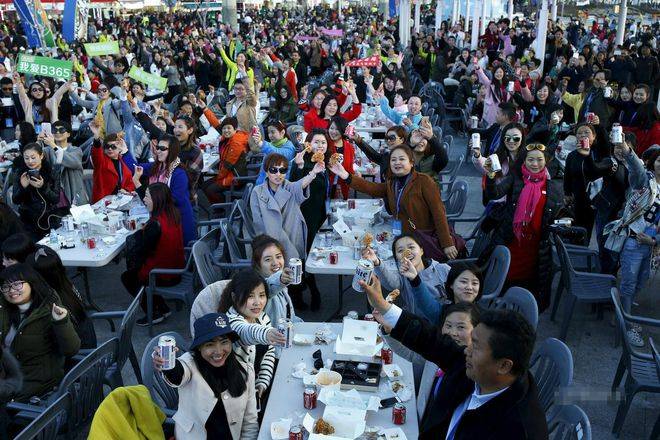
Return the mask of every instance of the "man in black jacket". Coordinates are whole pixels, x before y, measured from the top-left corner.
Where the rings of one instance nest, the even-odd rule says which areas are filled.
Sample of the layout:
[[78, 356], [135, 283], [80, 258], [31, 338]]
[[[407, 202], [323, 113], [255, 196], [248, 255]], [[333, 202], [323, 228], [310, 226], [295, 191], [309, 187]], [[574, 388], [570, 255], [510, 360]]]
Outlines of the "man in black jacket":
[[428, 360], [437, 364], [444, 372], [437, 396], [425, 412], [426, 416], [420, 423], [419, 439], [448, 440], [498, 439], [515, 440], [523, 439], [538, 440], [549, 439], [545, 415], [538, 399], [538, 391], [528, 367], [535, 340], [535, 331], [520, 314], [512, 311], [486, 311], [481, 315], [479, 323], [472, 332], [472, 345], [464, 349], [447, 335], [442, 335], [441, 328], [433, 326], [426, 321], [387, 302], [383, 297], [379, 280], [375, 275], [371, 286], [360, 281], [375, 309], [374, 317], [386, 327], [391, 327], [391, 336]]

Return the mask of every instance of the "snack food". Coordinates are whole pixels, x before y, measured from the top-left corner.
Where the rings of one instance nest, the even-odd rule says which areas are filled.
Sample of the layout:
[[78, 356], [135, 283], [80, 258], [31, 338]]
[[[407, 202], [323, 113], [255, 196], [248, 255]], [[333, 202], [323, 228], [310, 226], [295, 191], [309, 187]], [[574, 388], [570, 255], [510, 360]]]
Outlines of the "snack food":
[[392, 391], [395, 393], [404, 388], [405, 388], [405, 384], [404, 386], [401, 382], [395, 381], [396, 382], [392, 382], [391, 387]]
[[312, 151], [312, 147], [310, 143], [304, 143], [305, 147], [304, 149], [305, 153], [311, 153]]
[[343, 162], [343, 155], [338, 153], [333, 153], [329, 160], [329, 163], [332, 167], [332, 165], [339, 164]]
[[373, 242], [374, 238], [373, 234], [369, 233], [366, 233], [363, 238], [362, 241], [364, 246], [367, 247], [371, 246], [371, 245]]
[[412, 251], [409, 249], [405, 249], [403, 252], [403, 258], [409, 260], [411, 260], [413, 256], [413, 255]]
[[324, 160], [324, 154], [320, 152], [317, 152], [312, 155], [312, 162], [319, 163], [323, 162]]
[[321, 418], [320, 418], [315, 422], [314, 429], [314, 434], [330, 435], [335, 433], [335, 431], [334, 427]]
[[399, 289], [395, 289], [391, 292], [390, 292], [386, 298], [386, 301], [390, 303], [392, 303], [397, 299], [400, 294], [400, 293]]

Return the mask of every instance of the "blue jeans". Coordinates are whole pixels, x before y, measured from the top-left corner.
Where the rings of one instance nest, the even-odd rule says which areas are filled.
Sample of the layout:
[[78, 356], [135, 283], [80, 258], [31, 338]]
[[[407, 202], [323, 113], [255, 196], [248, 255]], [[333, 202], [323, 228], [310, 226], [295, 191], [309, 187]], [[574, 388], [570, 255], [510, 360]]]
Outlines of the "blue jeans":
[[650, 261], [652, 250], [651, 246], [639, 244], [635, 238], [627, 238], [620, 254], [621, 273], [620, 292], [623, 307], [625, 311], [629, 313], [633, 302], [636, 295], [650, 275]]

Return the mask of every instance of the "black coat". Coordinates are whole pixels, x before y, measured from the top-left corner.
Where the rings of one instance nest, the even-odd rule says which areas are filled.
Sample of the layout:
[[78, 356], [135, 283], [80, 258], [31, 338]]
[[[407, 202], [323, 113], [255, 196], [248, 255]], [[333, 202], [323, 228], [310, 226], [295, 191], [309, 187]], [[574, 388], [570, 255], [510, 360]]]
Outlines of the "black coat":
[[[328, 198], [328, 176], [327, 172], [317, 174], [313, 181], [309, 184], [309, 198], [301, 204], [301, 211], [307, 225], [307, 251], [310, 251], [315, 236], [327, 218], [326, 201]], [[303, 178], [313, 169], [315, 164], [309, 160], [310, 154], [306, 154], [303, 169], [299, 169], [295, 163], [292, 163], [290, 179], [293, 183]]]
[[[548, 178], [546, 185], [546, 201], [543, 212], [541, 228], [541, 239], [539, 245], [539, 251], [537, 277], [539, 309], [543, 310], [549, 305], [549, 301], [553, 275], [552, 268], [553, 267], [551, 245], [549, 239], [550, 227], [556, 219], [563, 204], [563, 193], [561, 181]], [[506, 195], [507, 199], [503, 212], [502, 217], [494, 231], [490, 246], [510, 244], [514, 240], [513, 225], [513, 218], [524, 183], [518, 172], [513, 172], [506, 175], [498, 185], [493, 179], [486, 179], [485, 197], [487, 201], [499, 199]]]
[[[444, 373], [437, 397], [431, 401], [420, 424], [419, 439], [445, 439], [454, 410], [474, 392], [475, 384], [473, 380], [467, 377], [464, 350], [447, 335], [442, 335], [441, 329], [408, 312], [404, 311], [390, 335], [409, 348], [440, 367]], [[514, 440], [543, 440], [549, 438], [545, 416], [538, 399], [538, 392], [532, 375], [528, 372], [521, 376], [505, 391], [477, 409], [466, 411], [460, 421], [455, 433], [455, 440], [491, 439]]]

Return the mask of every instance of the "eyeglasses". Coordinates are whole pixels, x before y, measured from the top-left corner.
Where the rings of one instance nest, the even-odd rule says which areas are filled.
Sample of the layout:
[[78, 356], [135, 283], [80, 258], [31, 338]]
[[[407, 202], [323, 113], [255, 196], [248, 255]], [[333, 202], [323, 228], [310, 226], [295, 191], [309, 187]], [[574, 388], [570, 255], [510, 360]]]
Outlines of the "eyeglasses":
[[531, 143], [533, 144], [529, 144], [526, 146], [526, 150], [529, 151], [537, 150], [543, 152], [546, 150], [546, 146], [544, 144], [536, 143]]
[[281, 166], [279, 167], [273, 166], [268, 168], [268, 172], [271, 174], [276, 174], [278, 173], [284, 175], [287, 173], [288, 169], [288, 167]]
[[117, 145], [107, 144], [102, 147], [106, 150], [116, 150], [120, 148]]
[[168, 151], [169, 149], [169, 147], [168, 146], [158, 145], [154, 148], [158, 151]]
[[63, 126], [57, 126], [52, 128], [52, 132], [55, 133], [61, 134], [62, 133], [66, 133], [69, 131]]
[[387, 135], [386, 138], [386, 140], [391, 141], [395, 141], [398, 137], [399, 136], [393, 135]]
[[108, 89], [104, 87], [100, 87], [96, 90], [98, 90], [98, 92], [107, 92], [108, 90]]
[[522, 138], [518, 136], [505, 136], [504, 138], [505, 142], [520, 142]]
[[0, 291], [4, 294], [8, 293], [12, 291], [20, 291], [23, 287], [24, 281], [16, 281], [4, 284], [0, 287]]

